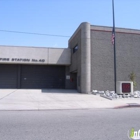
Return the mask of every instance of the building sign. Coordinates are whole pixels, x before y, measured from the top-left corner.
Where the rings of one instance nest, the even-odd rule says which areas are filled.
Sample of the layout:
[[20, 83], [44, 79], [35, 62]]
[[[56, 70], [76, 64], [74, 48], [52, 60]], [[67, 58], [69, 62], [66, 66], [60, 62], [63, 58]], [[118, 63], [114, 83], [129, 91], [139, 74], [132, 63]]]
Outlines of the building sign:
[[70, 75], [66, 75], [66, 79], [70, 79]]
[[122, 83], [122, 93], [130, 93], [131, 91], [131, 84], [129, 83]]
[[45, 62], [45, 59], [35, 59], [21, 58], [0, 58], [0, 62]]

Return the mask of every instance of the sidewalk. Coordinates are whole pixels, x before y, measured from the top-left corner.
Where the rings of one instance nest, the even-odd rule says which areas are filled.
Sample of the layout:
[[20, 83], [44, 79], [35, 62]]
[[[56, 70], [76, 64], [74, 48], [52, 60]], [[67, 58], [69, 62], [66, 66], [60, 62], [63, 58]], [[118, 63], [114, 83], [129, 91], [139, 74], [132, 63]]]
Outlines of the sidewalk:
[[129, 98], [124, 99], [110, 100], [103, 98], [98, 95], [88, 94], [83, 94], [79, 93], [75, 90], [53, 90], [55, 89], [49, 90], [36, 90], [16, 89], [0, 89], [0, 110], [39, 110], [58, 109], [87, 109], [106, 108], [120, 108], [124, 106], [128, 106], [140, 104], [140, 98], [131, 99]]

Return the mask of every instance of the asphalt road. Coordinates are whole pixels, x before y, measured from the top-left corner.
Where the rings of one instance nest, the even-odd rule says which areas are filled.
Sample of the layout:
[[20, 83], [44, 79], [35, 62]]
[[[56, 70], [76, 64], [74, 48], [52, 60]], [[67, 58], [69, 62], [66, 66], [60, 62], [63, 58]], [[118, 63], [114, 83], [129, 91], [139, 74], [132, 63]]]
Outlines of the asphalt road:
[[0, 111], [0, 140], [128, 140], [127, 133], [132, 127], [138, 130], [140, 129], [140, 108], [132, 108], [130, 109], [104, 109], [96, 110], [98, 109], [90, 110], [61, 110], [39, 111]]

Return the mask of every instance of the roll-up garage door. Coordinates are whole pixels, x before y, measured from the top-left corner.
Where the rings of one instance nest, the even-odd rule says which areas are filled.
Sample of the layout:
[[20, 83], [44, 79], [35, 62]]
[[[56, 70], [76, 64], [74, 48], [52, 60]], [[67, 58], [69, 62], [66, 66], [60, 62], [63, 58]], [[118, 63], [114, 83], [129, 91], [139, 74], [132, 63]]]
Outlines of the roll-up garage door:
[[17, 88], [18, 74], [18, 66], [16, 65], [10, 65], [0, 64], [0, 88]]
[[56, 66], [40, 65], [21, 65], [21, 82], [20, 84], [21, 88], [33, 89], [44, 88], [49, 88], [64, 89], [65, 87], [65, 66]]

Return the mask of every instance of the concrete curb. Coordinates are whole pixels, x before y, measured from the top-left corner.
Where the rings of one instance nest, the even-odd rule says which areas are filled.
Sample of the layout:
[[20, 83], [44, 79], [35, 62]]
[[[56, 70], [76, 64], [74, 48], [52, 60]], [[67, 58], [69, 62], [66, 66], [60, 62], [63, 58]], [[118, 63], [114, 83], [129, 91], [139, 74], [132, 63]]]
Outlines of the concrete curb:
[[59, 111], [72, 110], [98, 110], [96, 109], [100, 110], [109, 109], [114, 109], [112, 108], [92, 108], [82, 109], [79, 108], [75, 109], [42, 109], [38, 110], [36, 109], [32, 109], [28, 110], [24, 109], [20, 110], [22, 109], [16, 110], [0, 110], [1, 111]]
[[140, 107], [140, 104], [135, 103], [133, 104], [129, 103], [131, 104], [127, 104], [113, 107], [101, 107], [97, 108], [99, 107], [91, 108], [55, 108], [41, 109], [0, 109], [0, 111], [46, 111], [61, 110], [61, 111], [64, 110], [92, 110], [101, 109], [99, 110], [104, 109], [118, 109], [129, 108], [138, 107], [136, 108]]
[[140, 107], [140, 104], [134, 103], [135, 104], [130, 104], [118, 106], [114, 107], [114, 109], [129, 108], [138, 107]]

